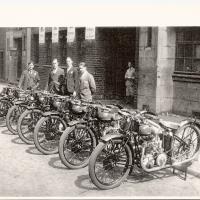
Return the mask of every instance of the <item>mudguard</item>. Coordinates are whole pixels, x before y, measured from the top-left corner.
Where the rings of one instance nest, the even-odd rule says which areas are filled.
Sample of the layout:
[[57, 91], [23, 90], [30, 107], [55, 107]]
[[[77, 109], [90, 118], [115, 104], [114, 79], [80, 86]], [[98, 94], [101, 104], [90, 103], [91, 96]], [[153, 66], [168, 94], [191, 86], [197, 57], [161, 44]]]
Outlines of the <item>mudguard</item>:
[[60, 114], [60, 112], [56, 111], [50, 111], [49, 112], [45, 112], [42, 114], [44, 117], [53, 116], [51, 115], [55, 116], [59, 116]]
[[100, 140], [101, 141], [105, 143], [112, 139], [119, 139], [127, 137], [126, 136], [122, 134], [118, 134], [114, 133], [116, 134], [108, 134], [102, 137]]
[[199, 128], [200, 126], [200, 121], [192, 118], [188, 119], [186, 119], [181, 121], [180, 123], [180, 127], [181, 127], [188, 124], [194, 124], [198, 126]]

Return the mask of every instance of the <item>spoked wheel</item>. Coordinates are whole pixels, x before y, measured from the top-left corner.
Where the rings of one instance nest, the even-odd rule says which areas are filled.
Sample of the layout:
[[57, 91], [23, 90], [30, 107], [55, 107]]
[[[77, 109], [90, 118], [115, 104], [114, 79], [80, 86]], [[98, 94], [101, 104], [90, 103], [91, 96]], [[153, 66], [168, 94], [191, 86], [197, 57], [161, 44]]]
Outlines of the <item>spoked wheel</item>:
[[46, 117], [42, 117], [38, 122], [34, 130], [34, 142], [36, 147], [41, 153], [46, 154], [53, 154], [58, 153], [58, 148], [60, 137], [65, 129], [67, 128], [65, 121], [58, 116], [50, 116]]
[[96, 146], [96, 141], [95, 136], [91, 129], [84, 125], [76, 125], [78, 126], [69, 127], [65, 130], [60, 139], [59, 146], [59, 155], [61, 160], [63, 164], [69, 168], [74, 169], [76, 169], [84, 167], [88, 165], [89, 159], [90, 156], [93, 150]]
[[9, 109], [7, 114], [6, 117], [6, 123], [8, 130], [14, 134], [17, 134], [17, 126], [18, 120], [21, 114], [25, 111], [25, 107], [19, 106], [20, 105], [15, 105], [13, 106]]
[[36, 109], [32, 109], [34, 110], [25, 110], [20, 117], [18, 121], [17, 127], [19, 138], [20, 136], [21, 140], [27, 144], [34, 144], [33, 133], [34, 133], [34, 129], [37, 123], [42, 116], [43, 111]]
[[12, 104], [9, 100], [5, 99], [0, 99], [0, 116], [1, 118], [6, 117], [8, 111], [11, 106], [12, 108]]
[[89, 161], [89, 174], [92, 181], [98, 188], [103, 189], [111, 189], [116, 187], [120, 185], [125, 179], [128, 175], [129, 174], [132, 163], [132, 155], [130, 147], [127, 143], [123, 143], [122, 139], [112, 139], [107, 142], [100, 142], [95, 149], [92, 154]]
[[179, 162], [184, 161], [191, 158], [196, 156], [200, 147], [200, 131], [198, 127], [192, 124], [187, 124], [185, 125], [179, 129], [175, 135], [175, 137], [172, 146], [172, 160], [175, 162]]

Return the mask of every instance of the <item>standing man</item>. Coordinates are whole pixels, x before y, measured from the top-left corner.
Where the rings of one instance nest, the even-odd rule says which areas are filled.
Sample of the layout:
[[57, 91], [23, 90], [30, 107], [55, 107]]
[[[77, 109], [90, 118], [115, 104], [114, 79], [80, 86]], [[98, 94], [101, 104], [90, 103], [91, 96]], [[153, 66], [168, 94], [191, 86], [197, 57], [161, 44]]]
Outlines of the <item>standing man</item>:
[[128, 68], [125, 74], [125, 78], [126, 92], [126, 103], [131, 103], [132, 99], [133, 101], [134, 96], [134, 92], [135, 76], [135, 69], [132, 65], [131, 62], [128, 62]]
[[49, 79], [47, 84], [45, 88], [45, 89], [51, 92], [51, 93], [62, 94], [61, 88], [61, 84], [64, 77], [64, 70], [58, 66], [58, 61], [55, 57], [55, 59], [53, 59], [52, 65], [53, 65], [51, 70], [49, 74]]
[[73, 62], [71, 58], [69, 57], [66, 58], [67, 68], [65, 72], [64, 79], [64, 81], [62, 87], [62, 91], [64, 94], [69, 96], [73, 95], [75, 97], [77, 95], [78, 85], [78, 72], [76, 68], [74, 67], [73, 66]]
[[18, 87], [21, 89], [26, 90], [36, 90], [38, 88], [40, 79], [39, 75], [37, 71], [33, 70], [34, 66], [34, 64], [31, 60], [26, 67], [28, 68], [23, 71], [19, 81]]
[[92, 100], [92, 96], [96, 91], [96, 86], [95, 81], [93, 75], [88, 72], [86, 66], [85, 62], [81, 62], [79, 65], [79, 69], [80, 73], [79, 78], [79, 95], [80, 99], [84, 101], [88, 101], [91, 102]]

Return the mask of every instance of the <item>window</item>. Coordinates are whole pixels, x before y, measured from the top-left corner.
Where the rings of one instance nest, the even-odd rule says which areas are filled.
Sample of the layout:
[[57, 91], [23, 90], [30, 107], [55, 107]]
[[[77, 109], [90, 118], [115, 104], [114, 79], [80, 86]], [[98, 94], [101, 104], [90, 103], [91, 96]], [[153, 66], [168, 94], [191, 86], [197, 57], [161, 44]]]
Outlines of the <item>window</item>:
[[60, 60], [60, 64], [64, 65], [66, 64], [67, 50], [67, 37], [66, 39], [67, 35], [67, 30], [62, 30], [64, 31], [60, 31], [59, 34], [59, 52]]
[[152, 27], [148, 27], [147, 30], [147, 47], [151, 47], [152, 45]]
[[176, 54], [175, 67], [175, 71], [197, 72], [200, 72], [200, 28], [196, 28], [188, 27], [184, 29], [178, 29], [176, 32]]
[[52, 33], [50, 32], [51, 33], [46, 33], [45, 37], [46, 43], [46, 64], [51, 64], [52, 56]]

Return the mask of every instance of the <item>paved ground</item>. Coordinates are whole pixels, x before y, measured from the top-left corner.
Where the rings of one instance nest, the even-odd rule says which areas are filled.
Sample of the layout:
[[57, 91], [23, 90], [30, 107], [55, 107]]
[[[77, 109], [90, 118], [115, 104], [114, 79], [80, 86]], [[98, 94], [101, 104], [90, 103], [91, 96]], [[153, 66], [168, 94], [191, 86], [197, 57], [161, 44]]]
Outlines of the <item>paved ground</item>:
[[196, 160], [189, 168], [187, 180], [185, 181], [176, 175], [173, 174], [171, 169], [164, 170], [153, 174], [134, 176], [132, 175], [128, 177], [128, 180], [119, 187], [112, 190], [104, 191], [98, 190], [90, 181], [87, 168], [76, 170], [70, 170], [65, 168], [60, 161], [58, 155], [47, 155], [49, 156], [42, 155], [36, 150], [34, 146], [29, 146], [21, 142], [17, 136], [9, 133], [5, 127], [0, 127], [0, 196], [3, 197], [74, 197], [82, 198], [93, 197], [138, 197], [154, 197], [152, 196], [161, 197], [200, 197], [200, 161]]
[[[90, 197], [104, 198], [108, 197], [117, 198], [123, 197], [128, 198], [135, 197], [133, 198], [161, 197], [170, 198], [174, 197], [185, 198], [200, 198], [200, 160], [196, 160], [188, 169], [188, 176], [186, 181], [182, 180], [178, 175], [174, 175], [171, 169], [161, 171], [151, 174], [141, 174], [137, 176], [130, 175], [126, 181], [119, 187], [112, 190], [104, 191], [98, 190], [90, 181], [88, 174], [88, 168], [76, 170], [68, 170], [60, 161], [58, 155], [42, 155], [36, 150], [34, 146], [29, 146], [23, 143], [16, 135], [12, 135], [4, 126], [5, 124], [1, 122], [0, 125], [0, 196], [2, 199], [6, 197], [57, 197], [68, 198], [72, 197], [83, 198], [92, 198]], [[178, 122], [185, 118], [184, 117], [172, 115], [163, 115], [162, 118], [169, 120]]]

